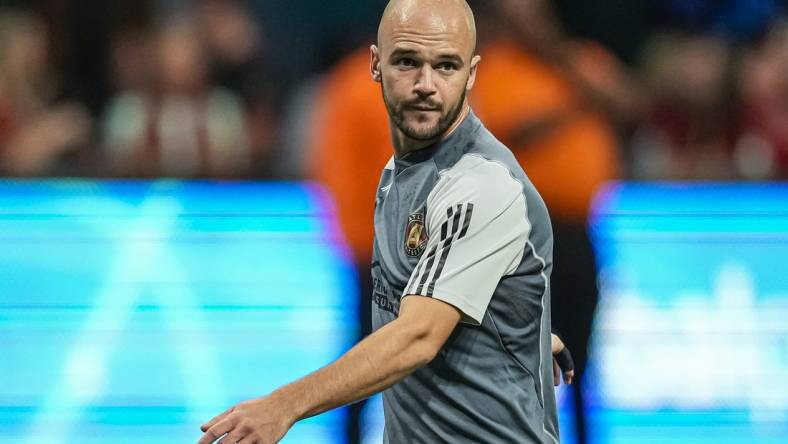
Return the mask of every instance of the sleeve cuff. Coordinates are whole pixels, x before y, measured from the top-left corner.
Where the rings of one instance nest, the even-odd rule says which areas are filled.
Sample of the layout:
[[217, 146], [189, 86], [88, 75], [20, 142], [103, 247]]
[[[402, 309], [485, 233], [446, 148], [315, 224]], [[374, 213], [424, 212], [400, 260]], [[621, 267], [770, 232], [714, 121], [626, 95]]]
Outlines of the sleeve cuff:
[[445, 292], [439, 289], [435, 289], [433, 293], [433, 298], [444, 302], [457, 308], [462, 314], [460, 322], [476, 326], [480, 326], [483, 321], [485, 310], [481, 310], [468, 301], [466, 298], [455, 294]]

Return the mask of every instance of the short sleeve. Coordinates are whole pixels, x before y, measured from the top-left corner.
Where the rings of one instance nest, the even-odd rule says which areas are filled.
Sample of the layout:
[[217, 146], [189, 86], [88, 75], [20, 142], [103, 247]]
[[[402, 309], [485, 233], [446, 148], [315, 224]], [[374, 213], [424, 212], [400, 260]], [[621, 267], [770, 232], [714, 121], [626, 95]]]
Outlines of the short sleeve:
[[456, 175], [448, 174], [440, 180], [428, 198], [426, 215], [428, 239], [427, 245], [404, 290], [403, 296], [418, 295], [442, 300], [461, 311], [463, 322], [479, 325], [501, 278], [514, 272], [521, 262], [530, 230], [522, 185], [514, 179], [502, 165], [486, 161]]

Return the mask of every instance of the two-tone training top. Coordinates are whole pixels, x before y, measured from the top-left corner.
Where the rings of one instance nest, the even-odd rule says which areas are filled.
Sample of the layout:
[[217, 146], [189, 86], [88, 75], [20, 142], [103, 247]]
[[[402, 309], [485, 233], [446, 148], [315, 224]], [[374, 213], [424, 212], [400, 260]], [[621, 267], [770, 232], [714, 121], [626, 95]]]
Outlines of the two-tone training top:
[[511, 153], [471, 112], [453, 133], [435, 145], [393, 160], [385, 167], [376, 196], [375, 237], [372, 268], [373, 286], [373, 326], [376, 330], [397, 317], [402, 297], [413, 295], [438, 299], [454, 306], [462, 313], [461, 322], [433, 361], [384, 392], [385, 443], [558, 443], [558, 437], [550, 336], [550, 276], [552, 265], [552, 230], [545, 204]]

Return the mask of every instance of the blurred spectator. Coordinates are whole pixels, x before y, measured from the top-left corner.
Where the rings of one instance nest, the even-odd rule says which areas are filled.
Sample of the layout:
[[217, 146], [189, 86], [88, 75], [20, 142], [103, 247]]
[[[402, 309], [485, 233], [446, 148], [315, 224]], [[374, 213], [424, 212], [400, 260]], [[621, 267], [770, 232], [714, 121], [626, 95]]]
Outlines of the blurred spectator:
[[277, 175], [275, 163], [279, 154], [276, 150], [281, 143], [280, 136], [283, 90], [286, 74], [279, 69], [271, 69], [277, 64], [270, 58], [259, 21], [255, 21], [240, 0], [201, 0], [197, 8], [197, 16], [209, 59], [212, 80], [218, 85], [227, 88], [243, 99], [250, 133], [251, 173], [256, 176], [270, 176]]
[[31, 13], [20, 11], [2, 11], [0, 15], [0, 174], [19, 176], [63, 174], [75, 174], [87, 153], [85, 149], [89, 141], [91, 121], [83, 107], [76, 103], [59, 100], [59, 79], [50, 65], [47, 27], [39, 17]]
[[645, 51], [644, 78], [651, 95], [651, 111], [634, 136], [632, 143], [633, 151], [633, 172], [635, 177], [650, 179], [725, 179], [733, 176], [729, 145], [733, 136], [732, 122], [734, 107], [732, 78], [733, 58], [730, 48], [725, 41], [712, 35], [690, 35], [666, 33], [654, 37]]
[[62, 80], [64, 96], [83, 104], [94, 118], [98, 117], [110, 94], [108, 72], [109, 39], [113, 26], [120, 21], [135, 20], [145, 8], [145, 3], [153, 0], [114, 0], [110, 2], [99, 0], [64, 1], [60, 0], [28, 0], [27, 4], [38, 4], [37, 9], [49, 25], [53, 59], [58, 68], [58, 73]]
[[780, 116], [779, 82], [764, 80], [778, 76], [781, 54], [773, 43], [780, 38], [769, 38], [756, 49], [746, 49], [773, 24], [785, 8], [785, 0], [728, 0], [723, 2], [708, 0], [679, 1], [665, 0], [664, 5], [667, 31], [655, 34], [643, 50], [643, 77], [651, 94], [650, 111], [632, 138], [632, 173], [636, 178], [681, 180], [696, 179], [719, 180], [740, 179], [766, 179], [779, 177], [781, 151]]
[[643, 111], [645, 98], [637, 81], [628, 71], [627, 67], [600, 45], [592, 41], [575, 39], [565, 31], [555, 15], [550, 0], [497, 0], [483, 3], [487, 6], [477, 5], [481, 21], [492, 21], [492, 24], [483, 23], [481, 28], [489, 28], [493, 33], [485, 33], [495, 39], [503, 27], [507, 36], [534, 57], [539, 59], [575, 87], [574, 92], [586, 107], [591, 106], [605, 114], [607, 118], [626, 126], [637, 120]]
[[154, 58], [154, 34], [144, 25], [127, 25], [119, 28], [111, 40], [110, 45], [110, 57], [111, 87], [117, 91], [152, 91], [153, 85], [156, 75], [155, 64], [150, 63]]
[[[103, 152], [114, 173], [137, 176], [214, 177], [238, 177], [248, 174], [250, 156], [245, 116], [241, 100], [227, 89], [209, 83], [206, 55], [194, 23], [187, 18], [169, 21], [152, 35], [129, 33], [122, 33], [117, 37], [113, 49], [113, 75], [116, 83], [122, 90], [110, 103], [103, 122]], [[133, 69], [134, 75], [122, 71], [127, 68]]]
[[743, 104], [739, 124], [739, 136], [734, 147], [733, 161], [738, 176], [750, 180], [788, 179], [788, 23], [784, 22], [774, 27], [761, 44], [745, 51], [741, 61], [738, 85]]

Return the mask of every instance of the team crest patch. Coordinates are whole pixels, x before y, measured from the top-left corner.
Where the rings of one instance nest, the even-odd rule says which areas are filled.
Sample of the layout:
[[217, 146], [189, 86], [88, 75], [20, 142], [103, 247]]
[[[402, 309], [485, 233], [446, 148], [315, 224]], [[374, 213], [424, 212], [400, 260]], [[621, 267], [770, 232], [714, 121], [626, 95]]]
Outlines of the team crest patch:
[[425, 250], [428, 239], [427, 233], [424, 224], [424, 213], [415, 213], [408, 216], [408, 222], [405, 234], [405, 251], [408, 256], [413, 257], [417, 257]]

